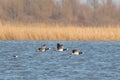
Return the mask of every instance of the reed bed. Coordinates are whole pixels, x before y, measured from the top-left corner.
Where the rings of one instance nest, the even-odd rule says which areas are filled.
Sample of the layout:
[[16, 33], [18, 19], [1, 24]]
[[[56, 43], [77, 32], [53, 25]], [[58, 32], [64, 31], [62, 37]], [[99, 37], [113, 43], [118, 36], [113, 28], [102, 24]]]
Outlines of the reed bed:
[[100, 40], [105, 41], [120, 41], [120, 27], [118, 26], [102, 26], [96, 27], [88, 26], [90, 27], [80, 26], [76, 26], [68, 25], [70, 26], [56, 25], [40, 24], [32, 24], [28, 25], [20, 24], [10, 24], [6, 23], [8, 24], [0, 24], [0, 40], [90, 40], [99, 41], [97, 40], [102, 41]]

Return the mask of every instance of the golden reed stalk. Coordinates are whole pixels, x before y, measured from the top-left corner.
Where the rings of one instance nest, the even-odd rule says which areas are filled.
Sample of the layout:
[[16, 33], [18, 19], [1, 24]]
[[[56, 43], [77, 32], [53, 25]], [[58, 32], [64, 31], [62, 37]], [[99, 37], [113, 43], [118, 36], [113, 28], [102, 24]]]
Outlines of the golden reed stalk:
[[90, 27], [80, 26], [65, 26], [55, 25], [39, 24], [33, 24], [29, 25], [19, 24], [10, 24], [6, 23], [8, 24], [0, 24], [0, 40], [95, 40], [110, 41], [114, 40], [115, 41], [120, 41], [120, 26], [104, 26], [96, 27], [88, 26]]

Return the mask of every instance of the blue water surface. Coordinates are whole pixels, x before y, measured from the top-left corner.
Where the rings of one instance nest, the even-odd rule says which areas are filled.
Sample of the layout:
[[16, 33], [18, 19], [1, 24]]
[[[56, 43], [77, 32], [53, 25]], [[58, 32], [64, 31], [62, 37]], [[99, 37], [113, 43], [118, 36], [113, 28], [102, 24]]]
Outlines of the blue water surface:
[[[0, 80], [120, 80], [120, 42], [105, 42], [81, 41], [16, 41], [13, 40], [9, 41], [0, 41]], [[68, 51], [60, 52], [56, 51], [56, 44], [59, 43], [65, 45], [63, 46], [70, 49]], [[43, 52], [39, 52], [35, 51], [43, 44], [46, 44], [46, 46], [51, 48], [51, 50], [49, 51]], [[71, 55], [73, 49], [78, 49], [84, 52], [85, 53], [77, 56], [75, 56]], [[13, 55], [17, 55], [18, 57], [19, 58], [14, 58]]]

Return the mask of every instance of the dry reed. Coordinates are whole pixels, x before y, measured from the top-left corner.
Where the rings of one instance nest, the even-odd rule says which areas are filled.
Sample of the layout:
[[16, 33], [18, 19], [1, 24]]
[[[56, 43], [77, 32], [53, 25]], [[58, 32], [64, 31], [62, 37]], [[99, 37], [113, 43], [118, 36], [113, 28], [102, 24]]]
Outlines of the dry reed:
[[6, 23], [8, 24], [0, 24], [0, 40], [94, 40], [111, 41], [120, 41], [120, 27], [118, 26], [105, 26], [95, 27], [89, 26], [91, 27], [79, 26], [65, 26], [55, 25], [39, 24], [33, 24], [29, 25], [19, 24], [10, 24]]

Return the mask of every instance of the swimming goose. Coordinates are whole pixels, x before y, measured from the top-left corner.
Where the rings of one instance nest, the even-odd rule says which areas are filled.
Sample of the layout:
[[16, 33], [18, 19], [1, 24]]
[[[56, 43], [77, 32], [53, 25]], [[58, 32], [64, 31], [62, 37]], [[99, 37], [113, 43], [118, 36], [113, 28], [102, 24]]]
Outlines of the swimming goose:
[[52, 48], [46, 48], [45, 44], [44, 46], [43, 44], [40, 48], [39, 47], [37, 51], [42, 52], [44, 52], [51, 49]]
[[61, 44], [57, 43], [57, 50], [60, 51], [65, 51], [69, 49], [67, 48], [63, 48], [65, 47]]
[[18, 58], [18, 56], [17, 55], [13, 55], [13, 58]]
[[78, 50], [74, 49], [73, 51], [72, 49], [72, 55], [79, 55], [84, 53]]

